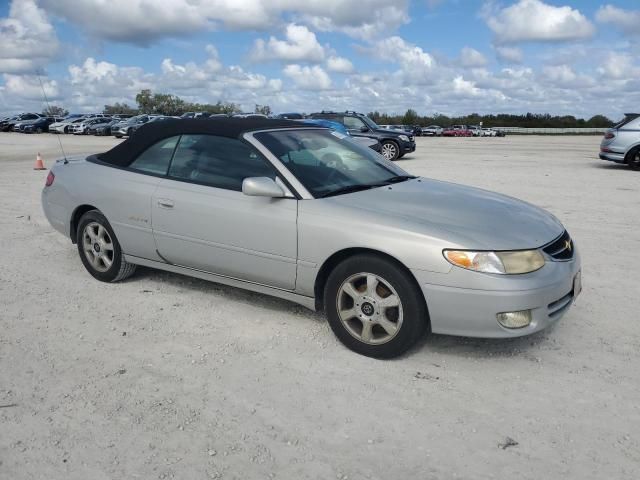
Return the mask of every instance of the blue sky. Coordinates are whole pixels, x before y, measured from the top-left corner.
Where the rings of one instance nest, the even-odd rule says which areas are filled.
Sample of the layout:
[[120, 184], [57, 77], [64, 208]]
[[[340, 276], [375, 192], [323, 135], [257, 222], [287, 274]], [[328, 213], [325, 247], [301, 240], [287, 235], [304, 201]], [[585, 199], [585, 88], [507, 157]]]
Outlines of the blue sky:
[[637, 110], [640, 97], [640, 4], [637, 0], [589, 1], [514, 0], [508, 1], [462, 0], [160, 0], [15, 0], [0, 2], [0, 29], [3, 47], [0, 51], [0, 113], [42, 108], [42, 93], [35, 72], [40, 72], [49, 98], [73, 111], [94, 111], [116, 101], [134, 103], [135, 94], [142, 88], [176, 94], [193, 101], [232, 101], [251, 111], [255, 104], [269, 104], [276, 111], [309, 111], [332, 108], [401, 113], [411, 107], [424, 114], [500, 113], [546, 112], [587, 117], [600, 112], [618, 118], [624, 111]]

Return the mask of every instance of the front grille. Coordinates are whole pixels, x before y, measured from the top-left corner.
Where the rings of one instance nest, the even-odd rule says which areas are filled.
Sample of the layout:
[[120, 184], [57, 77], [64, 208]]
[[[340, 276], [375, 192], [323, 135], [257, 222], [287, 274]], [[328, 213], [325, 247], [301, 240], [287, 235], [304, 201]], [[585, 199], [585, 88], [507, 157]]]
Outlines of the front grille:
[[565, 230], [562, 235], [552, 242], [544, 247], [543, 246], [543, 251], [556, 260], [560, 261], [564, 261], [572, 259], [574, 255], [574, 245], [569, 233]]

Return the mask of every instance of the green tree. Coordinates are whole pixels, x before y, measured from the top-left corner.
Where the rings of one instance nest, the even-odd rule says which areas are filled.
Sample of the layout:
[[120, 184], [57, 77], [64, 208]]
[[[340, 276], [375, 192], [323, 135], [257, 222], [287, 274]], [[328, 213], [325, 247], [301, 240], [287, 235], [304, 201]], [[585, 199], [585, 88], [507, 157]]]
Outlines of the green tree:
[[154, 101], [152, 92], [148, 89], [143, 89], [136, 95], [135, 99], [138, 105], [138, 109], [140, 113], [148, 114], [153, 113], [154, 109]]
[[270, 106], [266, 105], [262, 105], [256, 104], [255, 107], [255, 113], [262, 114], [267, 116], [271, 115], [272, 112]]
[[67, 110], [62, 107], [55, 105], [51, 105], [44, 109], [43, 108], [42, 114], [43, 116], [52, 117], [65, 117], [69, 114], [68, 110]]
[[125, 103], [120, 103], [116, 102], [115, 104], [111, 105], [105, 105], [104, 108], [103, 113], [111, 115], [120, 114], [134, 115], [138, 113], [138, 110], [132, 107]]
[[418, 123], [419, 117], [416, 111], [412, 109], [408, 109], [402, 118], [402, 124], [407, 125], [414, 125]]

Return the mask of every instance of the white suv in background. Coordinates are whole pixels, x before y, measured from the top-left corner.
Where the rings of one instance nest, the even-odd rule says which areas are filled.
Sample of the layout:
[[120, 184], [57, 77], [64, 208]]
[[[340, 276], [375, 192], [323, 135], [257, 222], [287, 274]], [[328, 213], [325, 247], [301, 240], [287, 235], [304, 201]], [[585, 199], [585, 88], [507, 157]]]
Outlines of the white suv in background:
[[633, 170], [640, 170], [640, 113], [626, 113], [624, 119], [606, 132], [601, 143], [599, 157], [600, 159], [629, 165]]

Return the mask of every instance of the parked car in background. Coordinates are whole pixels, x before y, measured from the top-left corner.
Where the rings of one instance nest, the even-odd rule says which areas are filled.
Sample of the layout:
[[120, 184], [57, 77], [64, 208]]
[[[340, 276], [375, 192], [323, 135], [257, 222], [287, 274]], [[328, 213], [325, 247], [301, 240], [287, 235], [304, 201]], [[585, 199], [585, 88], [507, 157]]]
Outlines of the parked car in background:
[[481, 136], [490, 137], [495, 137], [496, 135], [496, 131], [491, 128], [482, 128], [482, 131], [483, 135]]
[[381, 144], [377, 139], [366, 137], [352, 137], [344, 125], [338, 122], [324, 119], [302, 119], [301, 122], [308, 125], [316, 125], [329, 128], [344, 135], [349, 136], [355, 142], [372, 149], [381, 154]]
[[80, 123], [86, 119], [83, 117], [67, 117], [59, 122], [52, 123], [49, 127], [49, 133], [57, 133], [59, 134], [64, 133], [68, 133], [71, 126], [77, 123]]
[[381, 128], [370, 118], [363, 114], [351, 111], [341, 112], [323, 111], [309, 115], [309, 118], [331, 120], [343, 124], [348, 130], [351, 136], [356, 137], [366, 137], [374, 139], [380, 142], [381, 146], [381, 154], [389, 160], [396, 160], [408, 153], [415, 151], [416, 146], [414, 137], [412, 134], [394, 130]]
[[43, 117], [41, 118], [30, 122], [22, 127], [21, 131], [24, 133], [41, 133], [49, 131], [49, 126], [54, 123], [63, 119], [59, 118], [51, 117]]
[[483, 131], [481, 127], [477, 125], [471, 125], [467, 127], [474, 137], [479, 137], [483, 136]]
[[9, 131], [7, 130], [6, 130], [8, 123], [18, 119], [20, 115], [12, 115], [14, 116], [9, 116], [5, 117], [1, 120], [0, 121], [0, 131]]
[[142, 124], [147, 123], [150, 119], [155, 117], [150, 115], [142, 114], [122, 121], [112, 126], [111, 129], [112, 135], [116, 136], [117, 138], [121, 138], [125, 136], [129, 136], [134, 129], [134, 127], [137, 128]]
[[[137, 123], [135, 124], [130, 127], [130, 131], [129, 134], [130, 136], [134, 134], [138, 129], [144, 125], [162, 121], [169, 119], [177, 119], [182, 117], [175, 117], [158, 115], [152, 117], [147, 121], [149, 122], [141, 123], [143, 122]], [[200, 118], [209, 118], [208, 117], [201, 117], [197, 117]]]
[[281, 114], [277, 114], [274, 118], [282, 119], [286, 119], [297, 120], [304, 119], [304, 115], [300, 113], [282, 113]]
[[98, 136], [110, 135], [110, 130], [112, 125], [121, 121], [121, 119], [117, 118], [111, 118], [109, 119], [103, 119], [103, 121], [91, 124], [87, 129], [87, 134], [90, 135], [100, 135]]
[[133, 275], [138, 266], [160, 269], [279, 297], [315, 310], [323, 309], [333, 332], [345, 346], [362, 355], [386, 359], [405, 353], [426, 333], [498, 338], [511, 338], [533, 334], [552, 325], [568, 312], [581, 290], [581, 259], [575, 243], [558, 219], [541, 208], [498, 193], [412, 175], [372, 152], [328, 130], [283, 120], [259, 119], [230, 119], [224, 122], [172, 120], [162, 125], [144, 125], [136, 142], [123, 142], [104, 153], [53, 164], [42, 192], [43, 211], [52, 227], [76, 244], [80, 259], [90, 276], [102, 282], [117, 282]]
[[36, 120], [42, 117], [42, 115], [35, 113], [24, 113], [11, 118], [2, 126], [2, 131], [13, 131], [16, 124], [27, 121]]
[[93, 117], [91, 118], [87, 118], [80, 122], [75, 123], [70, 126], [68, 132], [77, 135], [84, 135], [89, 133], [88, 130], [92, 125], [104, 124], [110, 122], [112, 118], [106, 117]]
[[453, 137], [470, 137], [474, 134], [464, 125], [454, 125], [443, 130], [442, 136]]
[[640, 113], [626, 113], [624, 119], [606, 132], [601, 142], [600, 149], [599, 158], [603, 160], [629, 165], [633, 170], [640, 170]]
[[237, 118], [268, 118], [267, 115], [266, 115], [259, 113], [247, 112], [249, 113], [237, 113], [232, 115], [232, 117]]
[[185, 112], [178, 118], [207, 118], [211, 116], [211, 114], [207, 112]]
[[439, 126], [435, 125], [430, 125], [432, 126], [423, 127], [422, 130], [422, 135], [425, 136], [441, 136], [443, 132], [443, 128]]
[[48, 117], [41, 116], [36, 117], [38, 118], [27, 120], [23, 120], [17, 121], [13, 124], [12, 131], [17, 132], [23, 132], [25, 127], [31, 124], [40, 120], [46, 119]]

